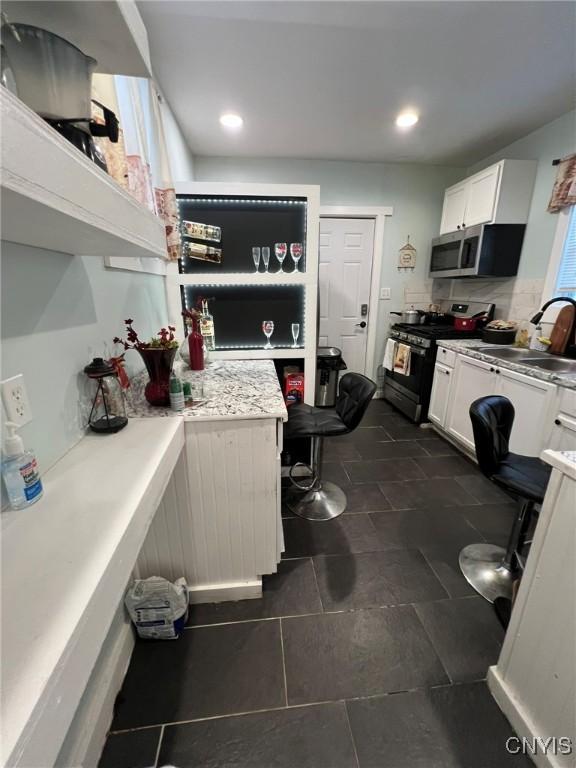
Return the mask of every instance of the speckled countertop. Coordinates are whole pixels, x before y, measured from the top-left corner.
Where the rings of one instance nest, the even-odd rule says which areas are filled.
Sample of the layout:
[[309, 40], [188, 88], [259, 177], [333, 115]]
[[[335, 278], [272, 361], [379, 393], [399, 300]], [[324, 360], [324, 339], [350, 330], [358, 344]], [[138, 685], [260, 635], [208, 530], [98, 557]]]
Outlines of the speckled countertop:
[[576, 451], [563, 451], [545, 450], [541, 455], [541, 459], [574, 480], [576, 480]]
[[175, 372], [181, 379], [196, 382], [201, 381], [203, 386], [203, 398], [178, 414], [169, 407], [153, 407], [148, 404], [144, 396], [144, 388], [149, 378], [145, 371], [132, 378], [127, 405], [128, 416], [137, 417], [172, 417], [181, 415], [185, 420], [193, 421], [198, 420], [277, 418], [287, 420], [287, 413], [274, 363], [270, 360], [228, 360], [210, 362], [203, 372], [192, 371], [179, 362], [174, 365]]
[[576, 389], [576, 374], [558, 373], [534, 367], [517, 360], [513, 361], [495, 357], [482, 351], [482, 347], [492, 347], [496, 346], [476, 339], [462, 339], [460, 340], [440, 340], [436, 342], [438, 346], [453, 350], [479, 360], [532, 377], [544, 381], [550, 382], [569, 389]]

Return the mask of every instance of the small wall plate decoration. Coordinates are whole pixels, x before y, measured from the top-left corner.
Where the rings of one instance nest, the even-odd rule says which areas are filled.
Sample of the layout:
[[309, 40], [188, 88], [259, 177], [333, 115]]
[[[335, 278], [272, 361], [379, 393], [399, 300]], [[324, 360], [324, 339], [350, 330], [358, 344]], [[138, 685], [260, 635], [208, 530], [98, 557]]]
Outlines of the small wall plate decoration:
[[410, 243], [410, 239], [408, 235], [406, 244], [400, 248], [398, 258], [398, 269], [414, 269], [416, 264], [417, 251]]

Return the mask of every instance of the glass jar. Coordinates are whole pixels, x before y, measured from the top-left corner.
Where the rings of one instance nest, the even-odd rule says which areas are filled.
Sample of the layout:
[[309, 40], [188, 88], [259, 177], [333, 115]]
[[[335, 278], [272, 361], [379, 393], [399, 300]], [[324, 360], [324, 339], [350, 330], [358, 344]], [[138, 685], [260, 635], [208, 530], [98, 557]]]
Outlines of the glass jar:
[[94, 358], [90, 364], [83, 369], [93, 384], [93, 399], [88, 424], [91, 430], [98, 433], [116, 433], [128, 424], [123, 393], [116, 370], [110, 363], [101, 358]]

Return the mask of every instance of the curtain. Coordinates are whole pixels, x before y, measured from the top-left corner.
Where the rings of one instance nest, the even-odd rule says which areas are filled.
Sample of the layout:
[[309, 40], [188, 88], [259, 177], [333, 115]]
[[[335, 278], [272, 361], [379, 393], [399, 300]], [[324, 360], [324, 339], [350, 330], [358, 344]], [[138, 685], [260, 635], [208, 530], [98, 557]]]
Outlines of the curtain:
[[557, 174], [547, 212], [556, 213], [568, 206], [576, 204], [576, 154], [572, 154], [562, 159], [559, 164]]
[[152, 185], [156, 210], [157, 214], [164, 222], [166, 233], [168, 259], [174, 261], [180, 259], [181, 243], [179, 232], [179, 221], [176, 195], [170, 168], [166, 138], [160, 108], [160, 96], [152, 80], [140, 80], [142, 100], [145, 106], [146, 124], [148, 135], [148, 140]]
[[[164, 129], [159, 104], [160, 97], [152, 80], [122, 76], [94, 75], [94, 97], [114, 112], [120, 121], [120, 134], [118, 144], [113, 144], [107, 139], [96, 139], [106, 158], [109, 174], [125, 188], [144, 206], [162, 220], [166, 234], [166, 259], [176, 261], [180, 256], [180, 244], [177, 201], [171, 174]], [[101, 111], [94, 107], [93, 118], [102, 123]]]

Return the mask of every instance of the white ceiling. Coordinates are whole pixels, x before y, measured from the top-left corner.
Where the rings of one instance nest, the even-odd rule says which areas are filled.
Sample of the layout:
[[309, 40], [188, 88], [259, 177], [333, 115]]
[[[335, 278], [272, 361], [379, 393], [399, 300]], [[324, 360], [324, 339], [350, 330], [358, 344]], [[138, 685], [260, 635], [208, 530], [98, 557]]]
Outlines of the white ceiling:
[[[467, 165], [572, 109], [575, 102], [575, 4], [571, 2], [338, 2], [292, 1], [277, 2], [145, 0], [138, 4], [148, 30], [155, 74], [195, 155], [313, 158]], [[401, 132], [393, 126], [396, 114], [407, 105], [419, 109], [421, 121], [411, 132]], [[233, 110], [245, 117], [242, 131], [230, 134], [217, 123], [220, 113]]]

